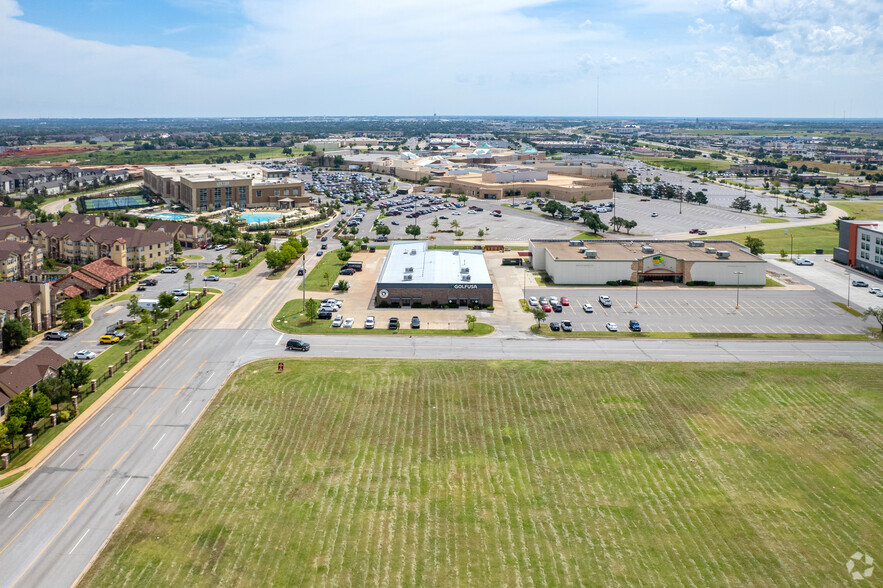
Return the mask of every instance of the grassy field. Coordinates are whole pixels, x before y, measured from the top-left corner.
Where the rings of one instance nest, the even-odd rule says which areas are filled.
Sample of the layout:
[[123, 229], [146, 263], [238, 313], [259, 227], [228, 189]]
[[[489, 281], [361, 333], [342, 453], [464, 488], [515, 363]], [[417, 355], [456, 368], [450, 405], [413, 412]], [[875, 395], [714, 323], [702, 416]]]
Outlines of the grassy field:
[[[266, 251], [260, 251], [247, 265], [234, 270], [228, 260], [224, 265], [228, 268], [225, 273], [217, 268], [210, 267], [202, 272], [202, 276], [217, 275], [222, 278], [230, 278], [239, 277], [248, 273], [261, 262], [266, 258]], [[216, 258], [212, 260], [211, 256], [207, 256], [208, 260], [214, 263]], [[229, 260], [229, 254], [224, 258]]]
[[636, 157], [640, 160], [650, 165], [678, 171], [716, 171], [729, 169], [731, 163], [726, 161], [716, 160], [708, 158], [683, 158], [679, 159], [671, 158]]
[[[151, 165], [172, 163], [178, 164], [202, 163], [206, 159], [241, 155], [244, 161], [249, 161], [249, 153], [255, 153], [257, 159], [289, 157], [282, 154], [282, 148], [238, 147], [224, 147], [226, 148], [182, 150], [146, 150], [142, 151], [124, 150], [98, 151], [80, 153], [43, 156], [19, 157], [4, 158], [0, 163], [4, 166], [25, 166], [47, 161], [54, 163], [64, 162], [70, 159], [76, 159], [79, 165], [109, 165], [140, 164]], [[291, 157], [303, 156], [305, 152], [293, 151]]]
[[340, 261], [337, 255], [338, 248], [333, 250], [326, 250], [317, 265], [307, 274], [304, 285], [307, 291], [331, 291], [332, 286], [342, 279], [347, 280], [349, 276], [340, 276], [340, 271], [345, 262]]
[[883, 202], [879, 201], [874, 202], [870, 201], [853, 200], [848, 202], [842, 201], [832, 202], [831, 205], [844, 210], [848, 216], [853, 216], [860, 220], [883, 220]]
[[235, 374], [112, 538], [85, 579], [85, 586], [217, 585], [479, 585], [784, 585], [827, 586], [851, 584], [844, 565], [851, 554], [883, 545], [879, 482], [883, 475], [883, 390], [877, 365], [690, 364], [618, 364], [527, 361], [507, 362], [290, 360], [284, 376], [275, 374], [276, 359], [248, 365]]
[[798, 227], [790, 227], [786, 236], [784, 227], [782, 228], [714, 236], [714, 239], [731, 240], [744, 244], [746, 237], [750, 235], [760, 239], [764, 242], [766, 253], [777, 253], [783, 248], [787, 253], [791, 253], [791, 245], [793, 236], [793, 252], [803, 254], [815, 253], [816, 248], [820, 248], [830, 255], [838, 242], [838, 233], [832, 222], [821, 225]]

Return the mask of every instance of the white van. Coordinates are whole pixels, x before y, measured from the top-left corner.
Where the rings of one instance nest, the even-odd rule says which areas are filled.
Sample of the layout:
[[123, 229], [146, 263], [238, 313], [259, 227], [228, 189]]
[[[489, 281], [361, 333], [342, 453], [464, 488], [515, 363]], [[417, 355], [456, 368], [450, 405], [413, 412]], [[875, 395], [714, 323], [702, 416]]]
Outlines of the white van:
[[138, 305], [139, 307], [149, 311], [153, 311], [158, 304], [159, 306], [159, 299], [146, 299], [142, 298], [138, 300]]

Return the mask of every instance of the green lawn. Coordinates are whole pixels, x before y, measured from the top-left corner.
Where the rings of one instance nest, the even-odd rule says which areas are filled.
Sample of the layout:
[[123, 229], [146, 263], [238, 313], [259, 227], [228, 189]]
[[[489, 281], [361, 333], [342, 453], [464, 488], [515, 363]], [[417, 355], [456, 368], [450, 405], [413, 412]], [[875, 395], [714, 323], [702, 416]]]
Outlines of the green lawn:
[[830, 202], [831, 205], [844, 210], [848, 216], [853, 216], [860, 220], [883, 220], [883, 202], [878, 201], [874, 202], [870, 201], [852, 200], [850, 201], [836, 201]]
[[288, 353], [285, 374], [276, 374], [276, 358], [246, 365], [232, 377], [115, 533], [85, 578], [85, 586], [391, 585], [396, 586], [634, 586], [850, 586], [845, 563], [853, 553], [883, 546], [880, 482], [883, 477], [883, 389], [877, 365], [813, 364], [699, 364], [514, 361], [333, 360]]
[[[203, 163], [206, 158], [210, 159], [241, 155], [244, 162], [250, 161], [249, 153], [254, 152], [257, 159], [289, 157], [282, 154], [282, 148], [238, 147], [224, 147], [226, 148], [182, 150], [147, 150], [143, 151], [123, 150], [99, 151], [49, 156], [3, 158], [2, 162], [4, 166], [24, 166], [46, 161], [54, 163], [63, 162], [69, 159], [76, 159], [80, 165], [107, 165], [140, 164], [150, 165]], [[291, 157], [303, 156], [306, 152], [294, 151]]]
[[331, 287], [341, 279], [346, 279], [347, 275], [342, 277], [339, 274], [344, 262], [340, 261], [337, 255], [338, 248], [334, 250], [326, 250], [317, 265], [307, 274], [304, 285], [307, 291], [331, 291]]
[[[232, 269], [232, 265], [228, 261], [224, 262], [227, 269], [226, 273], [216, 268], [210, 267], [201, 274], [204, 276], [213, 275], [217, 275], [222, 278], [232, 278], [239, 277], [248, 273], [266, 257], [266, 251], [261, 251], [251, 261], [249, 264], [238, 269]], [[208, 259], [212, 261], [214, 264], [214, 260]]]
[[706, 158], [683, 158], [679, 159], [671, 158], [663, 158], [637, 157], [637, 159], [651, 165], [677, 171], [716, 171], [729, 169], [731, 162]]
[[788, 235], [785, 234], [785, 228], [781, 228], [713, 236], [715, 240], [733, 240], [743, 244], [748, 235], [761, 239], [764, 243], [766, 253], [777, 253], [783, 248], [787, 253], [791, 253], [791, 245], [793, 236], [793, 250], [794, 254], [815, 253], [816, 248], [821, 248], [826, 253], [831, 253], [838, 242], [838, 233], [832, 222], [821, 225], [788, 228]]
[[[338, 334], [409, 335], [417, 335], [478, 336], [490, 334], [495, 330], [491, 325], [476, 322], [471, 330], [467, 330], [465, 321], [460, 322], [462, 329], [428, 329], [424, 328], [413, 330], [409, 328], [409, 323], [405, 311], [411, 316], [419, 313], [421, 309], [403, 309], [402, 324], [398, 330], [387, 330], [387, 321], [379, 321], [374, 329], [363, 329], [363, 323], [353, 325], [357, 328], [345, 328], [331, 327], [331, 320], [315, 320], [311, 323], [302, 312], [303, 299], [294, 299], [287, 302], [273, 320], [273, 326], [282, 332], [296, 334]], [[338, 313], [347, 316], [346, 312], [342, 311]]]

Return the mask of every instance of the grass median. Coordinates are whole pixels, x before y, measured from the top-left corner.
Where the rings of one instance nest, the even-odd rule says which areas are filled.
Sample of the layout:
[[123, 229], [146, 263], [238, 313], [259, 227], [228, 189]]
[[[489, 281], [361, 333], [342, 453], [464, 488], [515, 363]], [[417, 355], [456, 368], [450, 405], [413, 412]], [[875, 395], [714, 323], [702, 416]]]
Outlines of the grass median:
[[228, 268], [226, 272], [222, 271], [216, 266], [212, 266], [203, 272], [201, 276], [217, 275], [221, 278], [233, 278], [242, 276], [248, 273], [262, 261], [266, 258], [266, 251], [261, 251], [255, 255], [253, 259], [246, 265], [237, 269], [230, 269], [233, 263], [227, 262], [223, 266]]
[[289, 359], [293, 368], [276, 374], [277, 358], [248, 364], [233, 375], [109, 541], [83, 580], [86, 586], [396, 585], [415, 586], [587, 585], [602, 586], [845, 585], [849, 580], [844, 564], [858, 547], [883, 545], [879, 479], [883, 478], [883, 388], [877, 365], [795, 364], [633, 363], [505, 361]]
[[339, 260], [337, 253], [338, 249], [326, 251], [315, 267], [307, 274], [303, 287], [308, 291], [326, 291], [330, 292], [333, 285], [341, 279], [347, 279], [340, 277], [340, 271], [345, 262]]
[[[485, 323], [474, 322], [472, 329], [467, 329], [465, 321], [447, 324], [464, 324], [464, 329], [410, 329], [407, 317], [403, 315], [399, 330], [391, 330], [387, 328], [387, 321], [378, 322], [375, 329], [331, 327], [331, 320], [321, 320], [317, 319], [312, 322], [303, 315], [302, 299], [288, 301], [273, 320], [273, 327], [285, 333], [296, 334], [375, 335], [410, 335], [477, 336], [486, 335], [494, 332], [494, 327]], [[421, 309], [406, 309], [408, 315], [412, 316], [419, 313]], [[334, 313], [346, 316], [346, 312]]]
[[606, 331], [552, 331], [548, 325], [543, 324], [538, 329], [536, 325], [531, 326], [531, 331], [535, 334], [551, 337], [568, 338], [622, 338], [683, 339], [740, 339], [763, 340], [809, 340], [832, 341], [866, 341], [876, 338], [870, 334], [836, 334], [786, 333], [697, 332], [650, 332], [646, 331], [634, 332], [626, 329], [614, 332]]

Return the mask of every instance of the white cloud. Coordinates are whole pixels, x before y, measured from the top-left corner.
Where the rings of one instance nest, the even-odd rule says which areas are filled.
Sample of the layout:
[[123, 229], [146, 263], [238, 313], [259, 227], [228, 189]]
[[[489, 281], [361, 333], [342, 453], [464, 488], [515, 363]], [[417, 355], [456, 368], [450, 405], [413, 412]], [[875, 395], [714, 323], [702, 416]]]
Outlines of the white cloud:
[[695, 22], [696, 26], [688, 25], [688, 32], [694, 35], [701, 35], [715, 30], [714, 25], [705, 22], [705, 20], [701, 18], [697, 18]]

